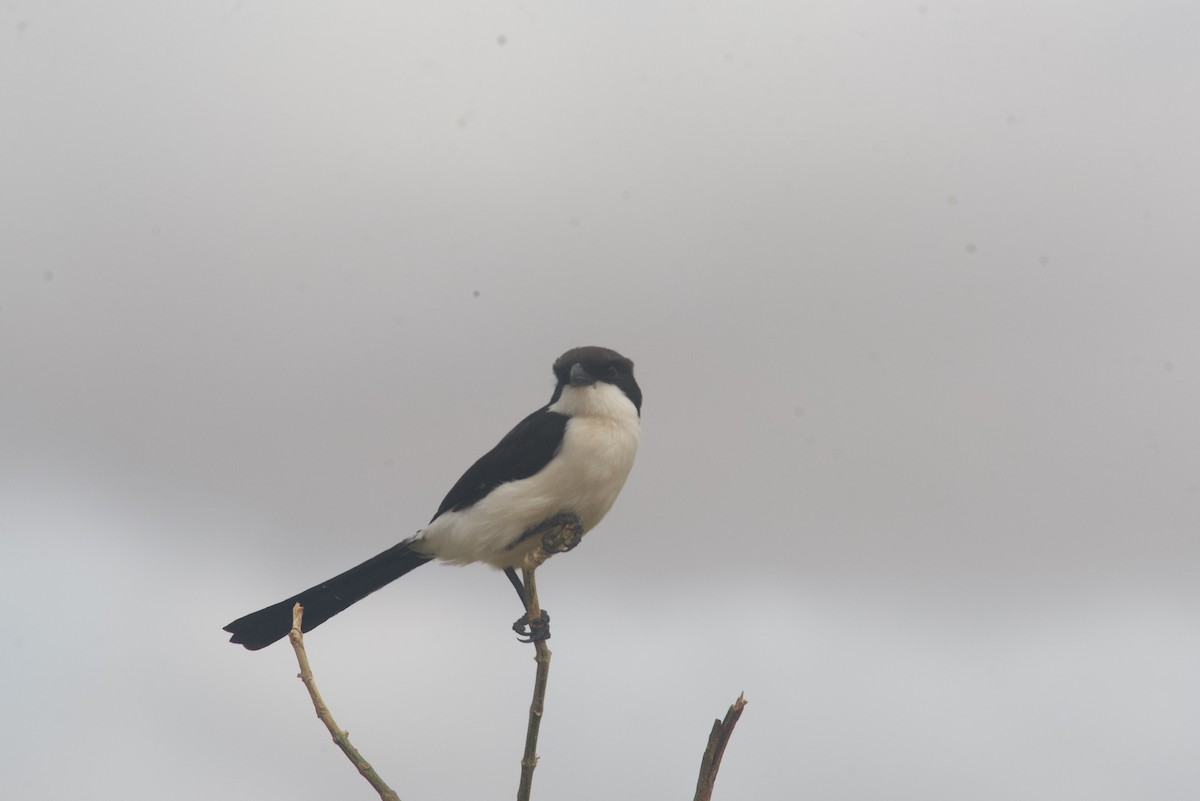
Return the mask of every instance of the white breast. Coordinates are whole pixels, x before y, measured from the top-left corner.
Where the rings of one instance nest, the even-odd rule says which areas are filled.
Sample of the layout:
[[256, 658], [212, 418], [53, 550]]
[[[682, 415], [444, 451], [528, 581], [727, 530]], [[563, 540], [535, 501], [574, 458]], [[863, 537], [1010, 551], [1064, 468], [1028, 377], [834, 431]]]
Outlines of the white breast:
[[548, 465], [533, 476], [501, 485], [469, 509], [444, 513], [417, 536], [421, 550], [455, 565], [481, 561], [501, 568], [518, 566], [525, 553], [537, 544], [535, 540], [512, 547], [529, 528], [557, 514], [569, 511], [579, 516], [586, 532], [596, 526], [612, 507], [632, 468], [638, 445], [640, 422], [636, 408], [619, 388], [604, 382], [584, 387], [567, 387], [550, 410], [570, 415], [561, 448]]

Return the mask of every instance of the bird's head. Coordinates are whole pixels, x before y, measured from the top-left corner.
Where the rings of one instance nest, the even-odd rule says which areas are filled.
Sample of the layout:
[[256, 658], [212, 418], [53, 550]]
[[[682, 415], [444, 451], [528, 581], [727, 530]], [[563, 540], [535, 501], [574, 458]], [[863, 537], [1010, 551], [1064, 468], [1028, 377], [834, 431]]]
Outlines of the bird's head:
[[[615, 388], [631, 403], [639, 416], [642, 399], [641, 391], [633, 375], [633, 362], [615, 351], [597, 346], [571, 348], [555, 361], [553, 368], [557, 383], [550, 405], [561, 403], [573, 407], [585, 405], [592, 407], [614, 393], [605, 387]], [[584, 397], [595, 401], [583, 404]], [[569, 413], [580, 413], [575, 408]]]

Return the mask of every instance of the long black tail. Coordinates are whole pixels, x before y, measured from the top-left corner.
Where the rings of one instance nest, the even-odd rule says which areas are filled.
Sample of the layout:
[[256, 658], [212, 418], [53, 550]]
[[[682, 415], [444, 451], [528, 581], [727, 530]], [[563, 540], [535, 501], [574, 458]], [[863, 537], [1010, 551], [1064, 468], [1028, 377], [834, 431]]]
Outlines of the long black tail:
[[366, 561], [326, 581], [290, 598], [240, 618], [224, 627], [225, 631], [232, 633], [231, 642], [244, 645], [248, 650], [258, 650], [286, 636], [292, 628], [292, 609], [298, 601], [303, 607], [303, 631], [309, 631], [368, 595], [430, 560], [430, 557], [412, 551], [404, 541]]

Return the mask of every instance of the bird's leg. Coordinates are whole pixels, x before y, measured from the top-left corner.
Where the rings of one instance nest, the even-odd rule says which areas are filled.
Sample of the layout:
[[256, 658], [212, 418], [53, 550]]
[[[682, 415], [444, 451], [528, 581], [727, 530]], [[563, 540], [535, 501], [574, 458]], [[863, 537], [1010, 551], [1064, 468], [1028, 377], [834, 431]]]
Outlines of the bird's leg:
[[[518, 635], [518, 640], [523, 643], [533, 643], [546, 640], [550, 638], [549, 621], [549, 614], [539, 606], [533, 568], [524, 567], [522, 571], [524, 577], [523, 586], [523, 602], [527, 611], [511, 626]], [[515, 583], [520, 581], [513, 570], [509, 579]]]
[[526, 611], [513, 625], [513, 629], [519, 636], [520, 642], [529, 643], [549, 639], [549, 613], [539, 607], [533, 571], [552, 554], [571, 550], [579, 544], [583, 534], [582, 523], [577, 515], [564, 511], [528, 529], [510, 548], [530, 537], [540, 535], [540, 546], [528, 555], [522, 568], [524, 582], [518, 577], [515, 568], [506, 568], [505, 573], [521, 599]]
[[[526, 610], [526, 614], [513, 623], [513, 630], [524, 638], [529, 638], [533, 635], [529, 622], [530, 605], [526, 595], [526, 589], [514, 568], [506, 568], [504, 572], [512, 584]], [[541, 610], [539, 625], [546, 630], [546, 639], [549, 635], [548, 631], [549, 615], [545, 610]], [[533, 642], [535, 639], [521, 639], [522, 642]]]
[[516, 591], [523, 604], [527, 609], [527, 604], [525, 594], [525, 589], [520, 578], [517, 574], [515, 569], [510, 567], [503, 570], [505, 574]]

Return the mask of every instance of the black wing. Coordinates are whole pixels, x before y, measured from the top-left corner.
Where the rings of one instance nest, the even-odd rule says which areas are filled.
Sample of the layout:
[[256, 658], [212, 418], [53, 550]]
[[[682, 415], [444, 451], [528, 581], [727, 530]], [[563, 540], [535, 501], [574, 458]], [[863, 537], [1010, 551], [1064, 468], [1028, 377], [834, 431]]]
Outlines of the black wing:
[[519, 423], [490, 451], [473, 464], [451, 488], [431, 521], [446, 512], [464, 509], [473, 505], [501, 484], [529, 477], [540, 471], [560, 449], [569, 417], [544, 407], [529, 415]]

